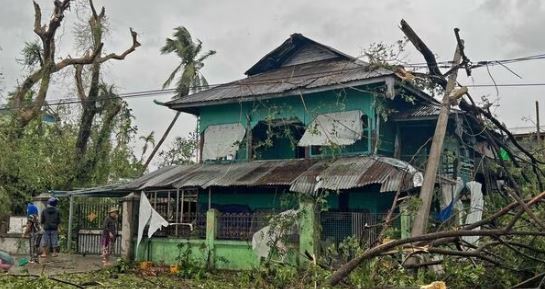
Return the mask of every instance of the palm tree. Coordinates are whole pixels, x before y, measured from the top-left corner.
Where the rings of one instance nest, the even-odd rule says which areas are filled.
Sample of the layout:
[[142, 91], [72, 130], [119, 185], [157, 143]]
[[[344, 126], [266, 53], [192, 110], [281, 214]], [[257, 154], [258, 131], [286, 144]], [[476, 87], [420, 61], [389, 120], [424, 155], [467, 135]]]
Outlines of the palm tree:
[[[161, 54], [169, 54], [174, 53], [180, 58], [180, 62], [177, 67], [173, 70], [163, 85], [163, 89], [169, 87], [176, 76], [180, 75], [176, 84], [176, 94], [175, 98], [180, 98], [187, 95], [191, 92], [196, 92], [205, 88], [209, 85], [205, 78], [200, 72], [204, 65], [204, 60], [216, 53], [213, 49], [202, 54], [202, 41], [198, 40], [194, 42], [190, 33], [185, 27], [178, 27], [174, 29], [173, 38], [167, 38], [165, 44], [161, 49]], [[173, 119], [145, 163], [143, 169], [145, 171], [177, 120], [181, 112], [177, 112]]]
[[149, 135], [145, 136], [141, 136], [138, 138], [144, 142], [144, 144], [142, 150], [142, 154], [141, 156], [140, 161], [141, 163], [144, 159], [144, 157], [149, 148], [150, 144], [153, 148], [155, 145], [154, 131], [152, 131]]

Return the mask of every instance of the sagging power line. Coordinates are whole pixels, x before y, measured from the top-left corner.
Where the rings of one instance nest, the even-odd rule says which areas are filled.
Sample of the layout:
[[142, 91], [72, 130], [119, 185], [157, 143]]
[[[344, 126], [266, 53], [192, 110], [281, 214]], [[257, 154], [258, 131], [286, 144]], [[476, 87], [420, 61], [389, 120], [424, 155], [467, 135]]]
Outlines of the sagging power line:
[[[498, 65], [502, 65], [525, 61], [540, 60], [545, 59], [545, 54], [534, 55], [507, 59], [477, 61], [471, 65], [472, 69], [483, 67]], [[211, 88], [220, 88], [224, 85], [231, 84], [239, 84], [240, 86], [260, 84], [271, 84], [285, 82], [285, 78], [272, 78], [265, 80], [252, 81], [251, 77], [242, 80], [245, 82], [241, 84], [241, 80], [236, 81], [212, 84], [207, 85], [191, 86], [190, 89], [197, 90]], [[119, 98], [123, 99], [145, 97], [166, 94], [175, 92], [175, 89], [156, 89], [122, 93], [114, 97], [101, 98], [102, 100], [115, 99]], [[467, 87], [522, 87], [545, 86], [545, 83], [505, 83], [503, 84], [475, 84], [463, 85]], [[308, 76], [318, 76], [325, 77], [352, 70], [360, 69], [360, 67], [348, 68], [331, 71], [327, 73], [319, 72], [299, 74], [293, 78]], [[73, 104], [84, 103], [85, 101], [73, 96], [72, 98], [64, 98], [58, 99], [54, 102], [47, 103], [50, 106], [55, 106]], [[405, 64], [405, 66], [415, 69], [428, 68], [424, 63], [415, 63], [411, 64]], [[28, 106], [7, 106], [0, 108], [0, 111], [19, 110]], [[438, 62], [438, 67], [450, 67], [451, 61]]]
[[[118, 96], [101, 98], [101, 100], [118, 99], [127, 99], [145, 97], [149, 97], [158, 95], [174, 93], [176, 89], [167, 89], [163, 90], [148, 90], [123, 93], [116, 95]], [[482, 87], [526, 87], [541, 86], [545, 86], [545, 83], [505, 83], [503, 84], [500, 83], [496, 84], [474, 84], [462, 85], [468, 87], [473, 87], [477, 88]], [[54, 102], [51, 102], [46, 105], [50, 106], [54, 106], [74, 104], [85, 103], [85, 100], [83, 101], [78, 98], [61, 98], [63, 99], [58, 99]], [[8, 106], [6, 107], [0, 108], [0, 111], [5, 111], [21, 109], [27, 106]]]

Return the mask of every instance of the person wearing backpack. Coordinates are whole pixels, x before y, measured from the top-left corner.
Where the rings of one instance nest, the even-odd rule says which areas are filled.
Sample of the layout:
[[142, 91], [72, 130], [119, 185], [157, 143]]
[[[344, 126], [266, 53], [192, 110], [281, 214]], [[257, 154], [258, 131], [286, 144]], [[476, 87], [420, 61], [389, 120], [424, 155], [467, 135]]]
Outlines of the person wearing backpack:
[[38, 208], [34, 204], [30, 203], [27, 206], [27, 223], [22, 237], [29, 237], [29, 247], [30, 263], [38, 263], [38, 258], [39, 254], [38, 253], [40, 245], [40, 221], [38, 215]]
[[43, 229], [43, 235], [41, 241], [41, 246], [43, 251], [41, 257], [46, 258], [48, 254], [49, 250], [51, 250], [51, 255], [54, 257], [58, 256], [59, 247], [58, 238], [58, 231], [60, 223], [60, 214], [57, 208], [58, 200], [53, 197], [48, 200], [48, 204], [47, 208], [42, 211], [41, 216], [41, 222]]

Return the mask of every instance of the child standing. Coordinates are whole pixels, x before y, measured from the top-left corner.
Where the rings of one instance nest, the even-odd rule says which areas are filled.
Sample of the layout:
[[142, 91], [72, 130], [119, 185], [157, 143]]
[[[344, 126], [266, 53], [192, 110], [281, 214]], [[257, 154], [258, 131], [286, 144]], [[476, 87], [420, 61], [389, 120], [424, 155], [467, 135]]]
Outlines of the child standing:
[[116, 208], [110, 208], [108, 212], [108, 216], [104, 220], [102, 237], [101, 241], [102, 251], [102, 261], [106, 266], [109, 261], [109, 257], [112, 252], [112, 248], [115, 242], [117, 235], [118, 214], [119, 210]]
[[39, 239], [40, 228], [38, 214], [38, 208], [34, 204], [30, 203], [27, 206], [27, 222], [23, 236], [25, 237], [29, 237], [29, 245], [30, 263], [38, 263], [38, 252], [40, 244]]

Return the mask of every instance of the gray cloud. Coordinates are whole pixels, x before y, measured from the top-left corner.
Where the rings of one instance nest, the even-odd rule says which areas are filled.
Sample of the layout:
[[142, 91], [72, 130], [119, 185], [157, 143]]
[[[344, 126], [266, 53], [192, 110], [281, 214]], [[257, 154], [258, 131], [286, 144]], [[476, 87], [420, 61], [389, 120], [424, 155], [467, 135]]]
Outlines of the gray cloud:
[[[177, 61], [176, 57], [160, 55], [159, 49], [174, 27], [181, 25], [188, 27], [194, 36], [202, 40], [206, 48], [218, 50], [218, 54], [208, 60], [203, 71], [211, 83], [225, 82], [243, 77], [243, 72], [265, 54], [285, 40], [291, 33], [299, 32], [349, 54], [357, 55], [372, 42], [393, 42], [403, 36], [398, 27], [401, 17], [406, 19], [442, 60], [451, 59], [455, 44], [452, 29], [458, 26], [466, 43], [468, 56], [475, 60], [507, 58], [545, 51], [545, 40], [540, 32], [545, 25], [544, 4], [540, 0], [520, 1], [513, 0], [449, 1], [419, 0], [411, 1], [361, 1], [353, 0], [339, 1], [317, 0], [285, 1], [277, 0], [265, 1], [243, 0], [236, 1], [180, 0], [145, 1], [127, 0], [110, 1], [96, 0], [96, 6], [105, 5], [110, 19], [111, 31], [105, 47], [109, 51], [123, 51], [130, 43], [129, 26], [138, 31], [143, 45], [124, 62], [112, 62], [107, 66], [105, 78], [118, 86], [121, 92], [158, 89]], [[0, 53], [0, 69], [5, 73], [5, 80], [1, 83], [9, 89], [14, 87], [23, 72], [15, 60], [25, 41], [33, 39], [32, 26], [33, 17], [31, 1], [0, 0], [3, 8], [0, 12], [0, 46], [4, 49]], [[499, 96], [501, 107], [496, 113], [509, 125], [522, 125], [521, 116], [533, 116], [533, 100], [545, 95], [543, 88], [501, 88]], [[169, 96], [129, 99], [136, 116], [136, 122], [143, 134], [155, 129], [158, 135], [168, 124], [173, 114], [166, 109], [152, 104], [152, 99], [166, 100]], [[491, 71], [496, 81], [501, 83], [524, 82], [545, 82], [544, 62], [529, 62], [510, 66], [525, 77], [521, 81], [501, 67], [493, 67]], [[76, 10], [67, 13], [60, 55], [74, 54], [70, 26], [76, 17]], [[195, 128], [194, 117], [185, 115], [177, 125], [174, 135], [184, 135]], [[492, 83], [488, 73], [483, 69], [474, 72], [473, 78], [461, 77], [463, 83]], [[471, 89], [475, 96], [486, 95], [497, 97], [494, 88]], [[419, 53], [409, 46], [409, 61], [422, 62]], [[51, 0], [40, 0], [45, 15], [50, 14]], [[74, 94], [60, 86], [58, 95], [66, 96]]]

